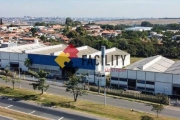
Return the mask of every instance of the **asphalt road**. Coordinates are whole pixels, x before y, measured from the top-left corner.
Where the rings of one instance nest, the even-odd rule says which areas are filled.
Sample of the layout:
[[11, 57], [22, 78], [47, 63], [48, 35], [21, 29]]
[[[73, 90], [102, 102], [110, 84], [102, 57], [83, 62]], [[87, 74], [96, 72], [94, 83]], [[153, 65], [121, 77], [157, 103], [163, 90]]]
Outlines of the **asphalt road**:
[[0, 116], [0, 120], [12, 120], [14, 119], [7, 118], [3, 116]]
[[[129, 101], [125, 100], [118, 99], [109, 97], [107, 97], [106, 102], [107, 104], [127, 109], [132, 109], [149, 113], [153, 113], [153, 114], [155, 113], [151, 111], [152, 107], [152, 106], [146, 104], [134, 102]], [[46, 92], [48, 93], [55, 94], [63, 96], [73, 97], [74, 96], [70, 93], [65, 91], [65, 88], [51, 85], [47, 91]], [[164, 108], [166, 109], [162, 111], [161, 115], [174, 117], [179, 119], [180, 117], [180, 108], [167, 107], [168, 108]], [[87, 94], [89, 95], [84, 95], [79, 97], [78, 99], [83, 99], [92, 101], [97, 102], [103, 104], [104, 102], [104, 97], [102, 96], [91, 94]], [[22, 88], [33, 90], [32, 86], [31, 86], [28, 84], [32, 82], [26, 81], [22, 81], [21, 84], [22, 84]], [[5, 84], [11, 86], [12, 86], [11, 83], [6, 83], [3, 81], [1, 82], [0, 80], [0, 83]], [[19, 87], [19, 85], [18, 83], [14, 86]]]
[[[6, 98], [6, 99], [1, 98], [0, 101], [0, 106], [6, 108], [15, 110], [31, 114], [39, 116], [52, 120], [100, 120], [100, 118], [89, 115], [83, 113], [71, 111], [64, 109], [57, 109], [55, 108], [42, 106], [34, 103], [28, 103], [25, 101], [16, 101], [9, 99]], [[1, 117], [0, 116], [0, 120], [11, 120], [9, 119], [1, 119]], [[104, 118], [101, 119], [104, 120]]]

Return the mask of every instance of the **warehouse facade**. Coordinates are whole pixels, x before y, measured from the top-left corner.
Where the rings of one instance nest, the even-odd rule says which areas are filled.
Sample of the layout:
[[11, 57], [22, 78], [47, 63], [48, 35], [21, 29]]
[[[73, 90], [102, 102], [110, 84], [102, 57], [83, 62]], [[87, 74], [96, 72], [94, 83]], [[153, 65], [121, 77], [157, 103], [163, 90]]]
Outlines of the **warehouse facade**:
[[[1, 48], [0, 51], [0, 57], [1, 61], [0, 62], [1, 68], [5, 68], [7, 67], [20, 69], [22, 71], [28, 71], [28, 69], [30, 69], [35, 71], [39, 70], [39, 68], [44, 70], [54, 75], [58, 75], [62, 77], [66, 77], [67, 76], [69, 71], [76, 71], [77, 74], [84, 74], [88, 73], [89, 75], [88, 80], [91, 82], [95, 82], [95, 80], [94, 76], [96, 72], [102, 72], [104, 75], [104, 79], [102, 80], [105, 80], [105, 75], [109, 73], [109, 71], [105, 71], [105, 69], [110, 69], [114, 67], [121, 68], [130, 64], [130, 54], [127, 53], [116, 48], [106, 49], [104, 49], [104, 53], [103, 54], [107, 56], [107, 61], [103, 56], [103, 61], [105, 61], [110, 65], [107, 65], [103, 62], [103, 64], [101, 64], [102, 60], [101, 58], [102, 56], [102, 52], [88, 46], [84, 46], [76, 48], [78, 51], [77, 56], [76, 58], [72, 58], [70, 62], [65, 62], [64, 64], [66, 67], [62, 69], [59, 65], [55, 60], [59, 55], [61, 53], [69, 46], [63, 44], [51, 46], [46, 46], [42, 44], [37, 41], [36, 40], [34, 44], [30, 44], [12, 47], [5, 48]], [[117, 60], [119, 64], [116, 67], [116, 64], [113, 65], [109, 56], [110, 56], [114, 55], [112, 54], [122, 56], [127, 56], [122, 59], [120, 56]], [[24, 63], [26, 59], [30, 59], [32, 63], [28, 68], [24, 65]], [[93, 56], [92, 57], [91, 61], [93, 61], [92, 64], [88, 64], [89, 58], [89, 56]], [[100, 55], [98, 59], [94, 59], [95, 54], [96, 55]], [[100, 63], [99, 66], [95, 64]], [[114, 62], [115, 63], [115, 59]]]
[[124, 71], [116, 72], [118, 71], [117, 68], [112, 71], [111, 72], [111, 85], [114, 86], [120, 87], [132, 90], [144, 91], [156, 94], [159, 93], [161, 93], [169, 95], [180, 95], [180, 61], [178, 62], [174, 62], [174, 61], [158, 55], [156, 56], [150, 57], [139, 61], [125, 68]]

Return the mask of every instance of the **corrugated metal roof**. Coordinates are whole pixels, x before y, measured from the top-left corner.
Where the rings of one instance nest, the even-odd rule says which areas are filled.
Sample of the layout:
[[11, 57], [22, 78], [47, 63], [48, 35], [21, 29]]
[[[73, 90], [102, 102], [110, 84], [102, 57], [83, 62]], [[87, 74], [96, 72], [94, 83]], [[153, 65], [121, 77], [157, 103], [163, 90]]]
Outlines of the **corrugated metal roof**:
[[148, 67], [144, 69], [144, 71], [160, 72], [164, 72], [168, 69], [175, 63], [174, 61], [158, 55], [156, 56], [155, 56], [143, 59], [127, 67], [127, 69], [138, 70], [143, 70], [142, 67], [143, 69], [143, 65], [144, 66], [156, 59], [156, 58], [161, 57], [158, 61], [156, 61], [148, 66]]
[[179, 74], [180, 74], [180, 61], [176, 62], [170, 67], [165, 71], [166, 73]]
[[23, 53], [24, 50], [30, 50], [39, 48], [46, 47], [46, 45], [42, 44], [28, 44], [30, 45], [25, 45], [13, 47], [5, 48], [7, 49], [3, 49], [1, 50], [0, 48], [0, 51], [6, 52], [10, 52]]

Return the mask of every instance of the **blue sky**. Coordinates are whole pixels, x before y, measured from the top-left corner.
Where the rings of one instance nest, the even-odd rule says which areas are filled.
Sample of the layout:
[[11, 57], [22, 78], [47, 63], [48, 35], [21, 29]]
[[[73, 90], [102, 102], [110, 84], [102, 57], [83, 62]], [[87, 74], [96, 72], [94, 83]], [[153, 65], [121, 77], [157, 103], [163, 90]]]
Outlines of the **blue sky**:
[[0, 0], [0, 17], [15, 17], [32, 16], [39, 17], [37, 16], [45, 17], [43, 16], [52, 17], [105, 17], [126, 17], [130, 18], [151, 17], [180, 17], [180, 0]]

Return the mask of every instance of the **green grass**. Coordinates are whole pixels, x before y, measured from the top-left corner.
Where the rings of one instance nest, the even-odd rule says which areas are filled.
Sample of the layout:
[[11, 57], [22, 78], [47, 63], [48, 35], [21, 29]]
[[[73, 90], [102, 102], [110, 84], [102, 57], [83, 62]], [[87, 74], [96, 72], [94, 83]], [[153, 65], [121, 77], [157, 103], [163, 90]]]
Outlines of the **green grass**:
[[128, 109], [124, 109], [108, 105], [105, 106], [102, 104], [97, 103], [84, 100], [78, 100], [77, 102], [73, 102], [73, 99], [72, 99], [68, 97], [61, 96], [49, 94], [40, 95], [40, 93], [35, 91], [31, 91], [23, 89], [16, 89], [14, 90], [10, 88], [8, 88], [4, 86], [0, 86], [0, 94], [3, 95], [9, 96], [9, 97], [21, 99], [23, 100], [34, 101], [40, 104], [42, 104], [46, 106], [54, 106], [66, 108], [69, 108], [73, 110], [77, 110], [80, 111], [97, 115], [107, 118], [118, 120], [140, 120], [141, 116], [147, 115], [155, 118], [155, 120], [176, 120], [176, 119], [165, 117], [160, 116], [159, 118], [156, 118], [155, 115], [138, 112], [136, 111], [132, 112], [132, 111]]

